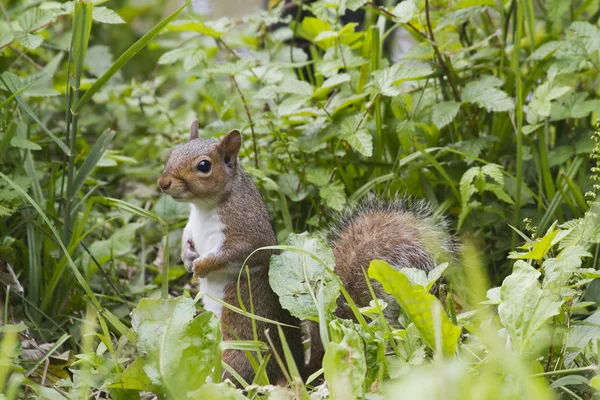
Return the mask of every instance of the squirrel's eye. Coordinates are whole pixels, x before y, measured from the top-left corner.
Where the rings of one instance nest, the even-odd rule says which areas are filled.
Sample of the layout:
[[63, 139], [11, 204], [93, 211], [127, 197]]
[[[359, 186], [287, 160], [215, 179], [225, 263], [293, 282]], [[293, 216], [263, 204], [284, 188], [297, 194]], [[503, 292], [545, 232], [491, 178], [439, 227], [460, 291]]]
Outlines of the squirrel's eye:
[[197, 164], [196, 168], [199, 172], [204, 173], [209, 173], [211, 170], [211, 162], [207, 160], [202, 160]]

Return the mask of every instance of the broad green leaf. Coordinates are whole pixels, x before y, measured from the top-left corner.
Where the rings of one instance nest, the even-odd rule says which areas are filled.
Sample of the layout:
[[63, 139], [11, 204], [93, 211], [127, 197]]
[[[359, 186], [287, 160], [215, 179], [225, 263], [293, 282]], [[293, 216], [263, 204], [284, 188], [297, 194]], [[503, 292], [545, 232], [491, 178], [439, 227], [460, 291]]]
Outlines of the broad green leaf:
[[[95, 241], [89, 247], [90, 252], [96, 259], [100, 265], [101, 265], [114, 257], [123, 256], [131, 251], [137, 230], [144, 225], [141, 223], [130, 223], [115, 231], [108, 239]], [[87, 267], [90, 264], [94, 264], [87, 253], [83, 255], [82, 264]]]
[[347, 8], [351, 10], [351, 11], [355, 11], [362, 6], [367, 3], [367, 0], [347, 0], [346, 3]]
[[50, 23], [55, 20], [53, 13], [50, 11], [42, 9], [38, 7], [31, 7], [17, 18], [17, 22], [22, 31], [27, 32], [31, 32], [39, 29]]
[[44, 38], [40, 34], [18, 31], [14, 31], [14, 40], [18, 42], [22, 45], [28, 49], [33, 50], [38, 48], [43, 42]]
[[436, 281], [440, 278], [444, 271], [448, 268], [449, 264], [447, 262], [439, 265], [427, 274], [424, 270], [416, 268], [403, 268], [398, 271], [403, 274], [407, 277], [412, 285], [419, 285], [423, 287], [429, 291]]
[[353, 329], [347, 328], [336, 321], [332, 321], [329, 325], [331, 334], [331, 340], [326, 347], [322, 363], [326, 382], [329, 389], [329, 395], [332, 400], [340, 399], [341, 400], [358, 398], [359, 393], [361, 393], [363, 383], [367, 370], [363, 341], [357, 332]]
[[313, 96], [316, 97], [320, 96], [328, 92], [332, 88], [346, 82], [349, 82], [351, 79], [350, 75], [346, 73], [335, 75], [331, 77], [324, 81], [320, 88], [315, 91]]
[[186, 294], [174, 299], [168, 300], [144, 298], [132, 313], [132, 325], [137, 335], [137, 347], [145, 362], [144, 371], [153, 384], [162, 388], [169, 397], [177, 398], [187, 398], [187, 394], [202, 387], [215, 366], [221, 362], [219, 344], [222, 340], [219, 320], [213, 313], [205, 312], [196, 317], [195, 302]]
[[111, 24], [122, 24], [126, 22], [114, 11], [106, 7], [94, 7], [92, 11], [92, 19], [96, 22]]
[[514, 101], [503, 91], [495, 87], [490, 87], [490, 82], [487, 80], [479, 80], [467, 84], [462, 92], [462, 102], [473, 103], [490, 112], [495, 112], [508, 111], [514, 109]]
[[542, 60], [549, 56], [553, 54], [562, 46], [563, 42], [557, 41], [550, 41], [543, 44], [536, 49], [529, 57], [530, 60], [535, 60], [537, 61]]
[[172, 22], [167, 28], [170, 31], [186, 31], [195, 32], [212, 37], [219, 40], [221, 37], [228, 29], [230, 22], [228, 18], [222, 18], [215, 21], [209, 21], [205, 23], [189, 20], [181, 20]]
[[[436, 350], [436, 335], [441, 335], [441, 352], [448, 357], [455, 353], [457, 342], [461, 332], [460, 328], [451, 323], [439, 300], [419, 285], [412, 285], [407, 277], [384, 261], [375, 260], [370, 263], [368, 273], [369, 277], [375, 279], [381, 283], [385, 291], [393, 296], [402, 308], [406, 312], [425, 341], [431, 349]], [[435, 314], [439, 315], [439, 321], [434, 321]], [[442, 332], [436, 332], [436, 327], [440, 327]]]
[[281, 305], [293, 315], [301, 319], [317, 319], [319, 314], [313, 296], [317, 296], [320, 291], [318, 286], [323, 285], [323, 305], [326, 313], [332, 313], [336, 307], [336, 301], [339, 295], [338, 283], [327, 269], [335, 269], [335, 260], [332, 251], [323, 238], [318, 235], [310, 235], [306, 232], [301, 234], [289, 234], [285, 244], [291, 248], [283, 251], [279, 254], [272, 256], [269, 271], [269, 281], [275, 293], [279, 296]]
[[0, 21], [0, 48], [2, 48], [6, 46], [11, 43], [14, 39], [14, 36], [12, 31], [7, 22], [3, 21]]
[[433, 106], [432, 120], [435, 125], [440, 129], [452, 122], [458, 113], [460, 107], [460, 103], [451, 101], [439, 103]]
[[145, 363], [143, 357], [138, 357], [130, 364], [124, 372], [119, 375], [117, 379], [110, 384], [107, 388], [132, 389], [132, 390], [156, 392], [158, 387], [154, 386], [144, 371]]
[[115, 136], [116, 132], [109, 129], [106, 129], [100, 136], [88, 154], [76, 175], [73, 185], [73, 193], [77, 193], [85, 181], [90, 175], [94, 169]]
[[234, 388], [225, 383], [207, 383], [194, 392], [188, 393], [188, 399], [208, 399], [231, 400], [243, 400], [248, 398], [244, 396]]
[[514, 265], [513, 272], [503, 282], [501, 289], [501, 302], [498, 308], [498, 312], [503, 325], [511, 337], [514, 348], [521, 353], [529, 351], [533, 345], [530, 341], [538, 330], [553, 316], [559, 313], [562, 301], [551, 301], [549, 294], [543, 291], [538, 280], [542, 274], [525, 261], [519, 260]]
[[35, 143], [22, 136], [15, 136], [10, 140], [10, 145], [13, 147], [25, 149], [30, 150], [38, 151], [42, 149], [42, 147]]

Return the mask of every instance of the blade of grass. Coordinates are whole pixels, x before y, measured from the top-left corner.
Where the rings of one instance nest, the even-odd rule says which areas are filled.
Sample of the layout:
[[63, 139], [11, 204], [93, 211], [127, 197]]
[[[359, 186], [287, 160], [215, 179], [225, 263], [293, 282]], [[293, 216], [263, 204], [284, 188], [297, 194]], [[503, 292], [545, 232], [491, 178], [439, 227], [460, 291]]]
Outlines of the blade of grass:
[[[521, 66], [519, 59], [521, 48], [521, 41], [523, 34], [523, 23], [524, 15], [522, 2], [517, 1], [515, 4], [515, 31], [514, 44], [511, 62], [511, 66], [514, 73], [515, 83], [515, 116], [516, 152], [516, 178], [517, 182], [516, 189], [514, 210], [513, 225], [518, 228], [520, 221], [521, 187], [523, 179], [523, 153], [522, 136], [523, 114], [523, 98], [521, 74], [520, 68]], [[511, 240], [511, 248], [515, 248], [516, 238], [516, 233], [513, 232]]]
[[101, 309], [101, 305], [87, 282], [78, 269], [69, 254], [56, 229], [44, 212], [36, 202], [20, 187], [3, 173], [0, 171], [0, 178], [6, 181], [9, 185], [29, 202], [43, 219], [51, 231], [61, 249], [67, 258], [69, 267], [70, 267], [77, 281], [88, 296], [90, 300], [97, 309]]
[[67, 334], [63, 334], [55, 343], [46, 353], [42, 358], [41, 358], [26, 372], [25, 377], [29, 376], [48, 358], [65, 342], [71, 337], [71, 336]]
[[186, 7], [190, 4], [191, 0], [187, 0], [183, 5], [170, 15], [159, 23], [142, 37], [120, 56], [102, 76], [96, 80], [75, 105], [73, 109], [73, 113], [76, 114], [80, 112], [82, 108], [99, 89], [113, 76], [136, 54], [141, 50], [156, 36]]
[[90, 151], [80, 168], [75, 178], [72, 189], [75, 193], [79, 191], [85, 180], [91, 173], [104, 154], [112, 140], [114, 139], [116, 132], [110, 129], [106, 129], [100, 136]]
[[293, 381], [289, 383], [297, 390], [294, 390], [295, 393], [300, 394], [302, 399], [309, 399], [309, 395], [303, 382], [300, 373], [296, 364], [292, 353], [287, 342], [285, 335], [283, 331], [279, 325], [277, 328], [285, 358], [286, 364], [292, 380]]

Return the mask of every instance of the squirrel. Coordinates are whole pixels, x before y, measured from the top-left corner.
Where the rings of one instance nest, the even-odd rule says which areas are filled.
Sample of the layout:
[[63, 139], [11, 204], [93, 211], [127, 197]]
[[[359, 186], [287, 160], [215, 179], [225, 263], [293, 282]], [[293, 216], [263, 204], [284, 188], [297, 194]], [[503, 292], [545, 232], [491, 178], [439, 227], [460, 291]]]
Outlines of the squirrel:
[[[203, 296], [203, 308], [216, 314], [222, 321], [223, 340], [250, 340], [254, 338], [250, 319], [223, 306], [215, 298], [239, 308], [237, 288], [240, 275], [240, 298], [248, 310], [252, 303], [255, 315], [299, 328], [301, 322], [281, 306], [279, 299], [270, 286], [268, 276], [269, 262], [273, 251], [263, 250], [254, 253], [248, 260], [250, 275], [250, 288], [245, 274], [239, 272], [243, 262], [258, 248], [277, 245], [276, 237], [264, 202], [255, 184], [239, 163], [238, 155], [241, 145], [241, 133], [237, 130], [232, 130], [219, 140], [199, 138], [198, 121], [193, 121], [189, 140], [174, 147], [170, 152], [163, 171], [158, 181], [160, 189], [176, 201], [190, 203], [190, 215], [182, 237], [182, 260], [187, 270], [200, 278], [200, 290], [210, 296]], [[411, 204], [404, 198], [386, 202], [370, 194], [359, 204], [349, 208], [338, 217], [339, 223], [331, 232], [329, 241], [336, 259], [335, 271], [350, 295], [359, 307], [367, 306], [372, 299], [362, 271], [374, 259], [383, 259], [398, 268], [413, 267], [429, 271], [455, 251], [455, 245], [443, 218], [435, 217], [427, 203], [418, 200]], [[324, 352], [314, 321], [309, 327], [311, 345], [310, 360], [305, 364], [302, 329], [283, 327], [284, 334], [297, 366], [304, 378], [320, 368]], [[246, 355], [242, 351], [224, 350], [222, 359], [248, 383], [252, 383], [254, 371]], [[256, 320], [258, 339], [273, 346], [278, 355], [284, 355], [277, 330], [267, 336], [268, 323]], [[395, 302], [376, 281], [371, 281], [377, 297], [387, 301], [386, 318], [397, 321], [399, 309]], [[285, 384], [285, 376], [272, 356], [265, 368], [271, 383]], [[335, 314], [339, 317], [353, 319], [352, 312], [340, 296]], [[226, 370], [222, 378], [234, 378]]]

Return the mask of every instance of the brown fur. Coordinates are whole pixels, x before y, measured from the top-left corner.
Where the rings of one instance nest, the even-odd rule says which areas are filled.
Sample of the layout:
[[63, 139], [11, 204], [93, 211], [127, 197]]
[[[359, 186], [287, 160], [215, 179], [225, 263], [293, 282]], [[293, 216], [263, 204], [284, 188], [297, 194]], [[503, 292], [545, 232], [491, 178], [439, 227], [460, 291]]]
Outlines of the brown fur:
[[[158, 183], [164, 192], [180, 202], [203, 202], [215, 205], [224, 226], [225, 240], [218, 254], [194, 262], [193, 268], [195, 275], [202, 277], [213, 271], [228, 269], [238, 271], [248, 256], [258, 248], [277, 244], [265, 205], [256, 186], [240, 165], [237, 156], [242, 141], [238, 130], [232, 131], [219, 141], [198, 139], [197, 121], [191, 127], [190, 141], [175, 147], [171, 152]], [[268, 267], [272, 251], [266, 250], [255, 253], [248, 261], [251, 272], [251, 299], [246, 277], [243, 273], [240, 282], [241, 299], [247, 310], [251, 310], [251, 301], [256, 315], [297, 327], [300, 322], [282, 308], [276, 295], [271, 289], [268, 278]], [[254, 340], [250, 319], [224, 307], [221, 318], [224, 340]], [[223, 360], [250, 384], [253, 380], [254, 372], [244, 352], [235, 350], [228, 350], [223, 353]], [[300, 329], [285, 328], [284, 333], [300, 370], [304, 364], [304, 354]], [[275, 351], [283, 357], [283, 353], [276, 326], [257, 321], [257, 339], [269, 344], [264, 331], [269, 328]], [[271, 383], [284, 383], [284, 376], [275, 359], [271, 357], [266, 370]], [[237, 296], [237, 282], [234, 278], [226, 288], [223, 300], [231, 305], [241, 308]], [[201, 173], [195, 168], [201, 160], [210, 160], [212, 167], [210, 173]], [[225, 372], [224, 377], [236, 380]]]

